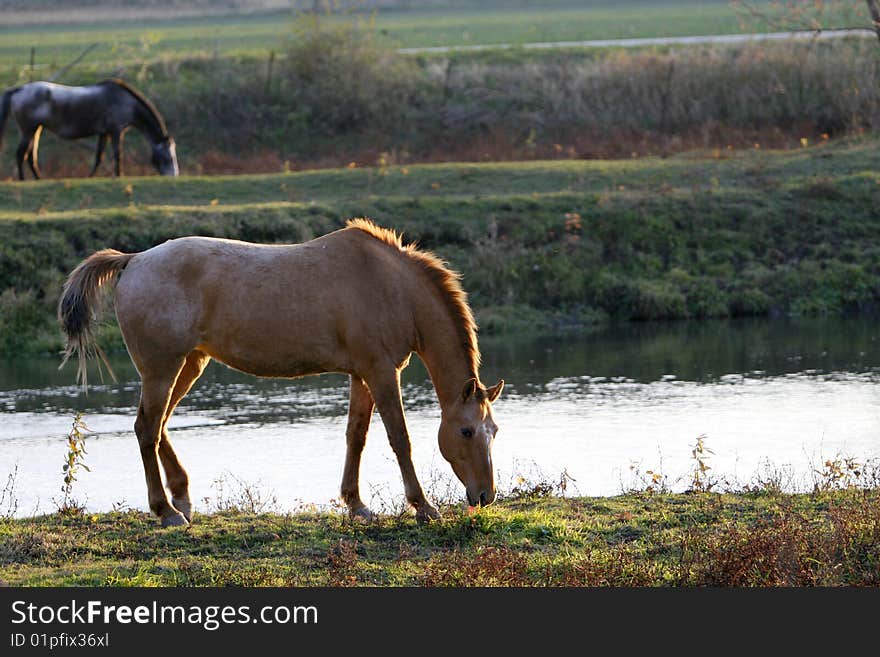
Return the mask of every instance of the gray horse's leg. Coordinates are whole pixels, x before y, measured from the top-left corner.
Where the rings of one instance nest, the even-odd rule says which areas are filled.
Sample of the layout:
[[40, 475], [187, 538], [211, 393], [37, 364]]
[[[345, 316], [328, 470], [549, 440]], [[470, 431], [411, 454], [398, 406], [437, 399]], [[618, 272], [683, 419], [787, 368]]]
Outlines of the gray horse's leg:
[[97, 141], [95, 159], [93, 167], [88, 177], [94, 176], [100, 166], [109, 136], [109, 135], [105, 133], [99, 135]]
[[42, 126], [38, 126], [31, 128], [21, 128], [21, 138], [16, 151], [16, 161], [18, 170], [19, 180], [25, 180], [24, 171], [24, 163], [26, 160], [36, 180], [40, 178], [38, 166], [35, 163], [35, 157], [34, 153], [38, 144]]
[[29, 145], [28, 142], [23, 139], [19, 143], [16, 152], [16, 161], [19, 180], [23, 181], [25, 180], [23, 168], [23, 165], [26, 152]]
[[124, 133], [120, 132], [110, 134], [115, 162], [115, 174], [118, 178], [122, 176], [122, 145]]
[[41, 178], [38, 162], [38, 155], [39, 143], [42, 131], [42, 126], [38, 126], [33, 135], [27, 157], [28, 164], [36, 180]]
[[27, 135], [23, 133], [22, 137], [18, 145], [16, 152], [16, 160], [19, 180], [24, 181], [25, 179], [23, 165], [30, 148], [32, 134]]

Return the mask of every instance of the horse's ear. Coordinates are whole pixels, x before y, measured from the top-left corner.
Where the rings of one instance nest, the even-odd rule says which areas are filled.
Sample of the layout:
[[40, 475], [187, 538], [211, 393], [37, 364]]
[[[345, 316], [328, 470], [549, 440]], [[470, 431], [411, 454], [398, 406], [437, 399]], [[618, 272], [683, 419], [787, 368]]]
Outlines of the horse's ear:
[[487, 397], [490, 402], [494, 402], [502, 392], [504, 385], [504, 381], [502, 378], [496, 385], [492, 387], [487, 389]]
[[476, 392], [478, 388], [478, 382], [476, 378], [469, 378], [465, 384], [462, 390], [462, 401], [467, 402]]

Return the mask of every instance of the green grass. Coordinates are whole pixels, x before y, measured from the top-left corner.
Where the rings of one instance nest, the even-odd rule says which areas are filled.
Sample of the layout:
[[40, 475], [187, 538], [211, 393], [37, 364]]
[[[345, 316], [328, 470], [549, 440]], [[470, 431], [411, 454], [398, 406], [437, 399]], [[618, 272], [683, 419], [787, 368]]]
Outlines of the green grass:
[[569, 194], [601, 194], [618, 198], [720, 193], [734, 194], [748, 187], [777, 192], [790, 192], [825, 181], [844, 189], [872, 182], [880, 165], [880, 153], [876, 139], [841, 141], [788, 151], [693, 152], [665, 158], [652, 157], [629, 160], [580, 160], [373, 166], [259, 175], [221, 176], [182, 176], [173, 180], [154, 176], [118, 179], [108, 178], [45, 180], [38, 183], [0, 182], [0, 220], [83, 218], [92, 210], [116, 208], [159, 206], [231, 210], [246, 206], [284, 203], [397, 202], [405, 198], [460, 200], [501, 199], [511, 196], [540, 199]]
[[412, 15], [378, 15], [376, 26], [401, 47], [456, 46], [483, 44], [520, 44], [541, 42], [740, 33], [742, 29], [735, 12], [729, 3], [724, 1], [696, 2], [676, 0], [662, 0], [658, 2], [593, 2], [587, 6], [552, 8], [535, 6], [513, 10], [495, 7], [447, 12], [419, 12]]
[[134, 511], [67, 517], [59, 514], [0, 522], [0, 584], [15, 586], [704, 586], [880, 586], [880, 505], [876, 490], [842, 490], [800, 495], [771, 494], [766, 492], [663, 494], [647, 491], [606, 498], [560, 498], [536, 493], [537, 489], [471, 514], [456, 506], [445, 506], [443, 522], [420, 527], [411, 516], [385, 516], [371, 526], [349, 521], [342, 513], [253, 514], [233, 511], [198, 516], [188, 530], [161, 530], [153, 517]]
[[0, 31], [0, 65], [24, 69], [29, 61], [31, 47], [36, 48], [36, 61], [40, 71], [51, 71], [66, 65], [92, 44], [99, 44], [88, 56], [87, 64], [108, 69], [119, 65], [167, 57], [173, 58], [206, 55], [232, 56], [246, 54], [266, 55], [272, 49], [281, 49], [283, 39], [291, 35], [292, 12], [254, 15], [237, 15], [138, 20], [134, 26], [131, 21], [85, 23], [73, 25], [63, 24], [9, 26]]

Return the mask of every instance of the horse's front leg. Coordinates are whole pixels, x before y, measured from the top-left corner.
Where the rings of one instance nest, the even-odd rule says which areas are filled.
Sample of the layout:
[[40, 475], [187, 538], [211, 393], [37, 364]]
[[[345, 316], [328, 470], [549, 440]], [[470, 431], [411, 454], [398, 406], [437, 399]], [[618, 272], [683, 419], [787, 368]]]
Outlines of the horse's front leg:
[[395, 368], [392, 372], [369, 378], [367, 382], [386, 429], [391, 446], [396, 455], [402, 476], [407, 500], [416, 509], [416, 517], [419, 522], [441, 519], [438, 510], [428, 502], [417, 478], [411, 456], [411, 444], [406, 425], [400, 389], [400, 373]]
[[109, 136], [108, 134], [100, 134], [97, 141], [95, 159], [93, 167], [88, 177], [94, 176], [100, 166]]
[[119, 132], [111, 134], [111, 140], [115, 164], [115, 173], [116, 177], [122, 177], [122, 153], [123, 133]]
[[347, 447], [344, 471], [341, 488], [341, 495], [349, 510], [352, 517], [358, 517], [371, 522], [375, 516], [362, 501], [359, 492], [359, 470], [362, 452], [364, 447], [374, 406], [373, 398], [365, 383], [357, 375], [352, 375], [351, 380], [349, 413], [346, 433]]
[[23, 181], [25, 180], [23, 167], [26, 151], [28, 144], [23, 139], [19, 144], [16, 151], [16, 161], [19, 180]]
[[32, 142], [32, 133], [26, 135], [23, 134], [16, 150], [16, 161], [19, 179], [19, 180], [23, 181], [25, 180], [24, 171], [24, 161], [29, 158], [29, 154]]

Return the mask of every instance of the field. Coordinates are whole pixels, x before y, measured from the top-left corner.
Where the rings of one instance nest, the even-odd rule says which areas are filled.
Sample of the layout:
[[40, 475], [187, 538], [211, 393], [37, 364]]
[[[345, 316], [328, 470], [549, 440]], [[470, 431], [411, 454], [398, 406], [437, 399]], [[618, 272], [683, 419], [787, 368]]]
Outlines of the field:
[[109, 178], [49, 180], [31, 186], [13, 182], [0, 182], [0, 219], [50, 220], [63, 218], [68, 214], [87, 220], [90, 210], [147, 206], [236, 207], [285, 202], [306, 203], [422, 198], [473, 200], [519, 196], [539, 199], [564, 194], [612, 194], [620, 192], [643, 196], [659, 191], [667, 195], [699, 190], [729, 193], [750, 183], [763, 183], [781, 191], [792, 191], [823, 179], [847, 185], [870, 179], [880, 166], [876, 141], [866, 139], [814, 144], [790, 151], [765, 150], [692, 152], [671, 157], [622, 160], [570, 160], [505, 163], [458, 163], [356, 167], [260, 175], [218, 176], [182, 176], [176, 179], [147, 176], [120, 180]]
[[[478, 2], [459, 3], [459, 8], [435, 8], [391, 7], [371, 14], [376, 27], [388, 44], [402, 48], [483, 44], [519, 44], [535, 42], [738, 33], [761, 30], [761, 25], [743, 26], [735, 9], [725, 0], [699, 2], [692, 0], [633, 1], [624, 3], [594, 2], [588, 4], [560, 1], [545, 3], [516, 3]], [[60, 22], [56, 13], [51, 24], [21, 21], [0, 29], [0, 66], [27, 65], [31, 46], [36, 48], [40, 68], [64, 65], [92, 43], [100, 44], [88, 60], [111, 68], [119, 64], [154, 58], [175, 58], [199, 55], [240, 56], [265, 56], [270, 49], [282, 50], [284, 40], [291, 37], [293, 10], [274, 10], [243, 14], [173, 15], [169, 18], [154, 16], [140, 20], [135, 28], [127, 21], [97, 20], [73, 14], [74, 24]], [[371, 11], [359, 12], [370, 21]]]

